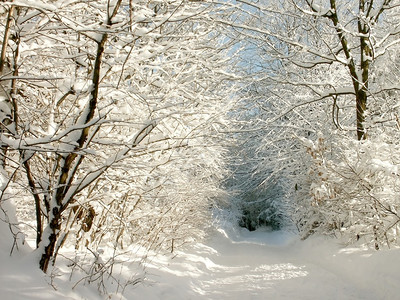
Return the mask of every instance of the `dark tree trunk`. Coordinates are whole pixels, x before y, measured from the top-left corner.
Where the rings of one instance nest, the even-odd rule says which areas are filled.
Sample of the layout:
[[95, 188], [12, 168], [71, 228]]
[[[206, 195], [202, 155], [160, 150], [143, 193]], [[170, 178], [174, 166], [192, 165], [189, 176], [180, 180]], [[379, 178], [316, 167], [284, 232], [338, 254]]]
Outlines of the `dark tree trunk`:
[[364, 124], [365, 120], [365, 115], [367, 100], [367, 95], [365, 91], [364, 90], [360, 90], [356, 95], [356, 108], [357, 128], [357, 139], [359, 140], [363, 140], [367, 138]]
[[[81, 132], [79, 137], [76, 141], [77, 145], [75, 149], [65, 157], [61, 158], [60, 176], [58, 177], [57, 187], [54, 192], [54, 199], [51, 199], [50, 207], [51, 211], [49, 215], [49, 223], [48, 227], [42, 236], [42, 243], [44, 246], [39, 265], [42, 270], [46, 273], [50, 262], [55, 260], [56, 254], [56, 245], [60, 236], [62, 216], [62, 212], [68, 207], [72, 200], [72, 194], [69, 199], [65, 199], [80, 164], [84, 157], [77, 154], [78, 150], [83, 148], [89, 134], [90, 126], [86, 126]], [[89, 123], [93, 118], [97, 106], [99, 86], [101, 79], [101, 72], [102, 58], [107, 40], [108, 34], [103, 32], [101, 40], [97, 42], [97, 49], [92, 78], [92, 83], [93, 87], [89, 97], [88, 110], [82, 117], [83, 124]], [[108, 17], [107, 26], [112, 26], [112, 19], [116, 15], [122, 0], [118, 0], [111, 13], [108, 9]]]
[[47, 244], [44, 248], [39, 264], [41, 270], [46, 273], [50, 262], [53, 258], [54, 252], [59, 235], [61, 227], [61, 213], [60, 213], [58, 208], [53, 208], [53, 211], [50, 218], [50, 223], [49, 225], [50, 233], [48, 237], [48, 241], [42, 240], [42, 242], [46, 242]]

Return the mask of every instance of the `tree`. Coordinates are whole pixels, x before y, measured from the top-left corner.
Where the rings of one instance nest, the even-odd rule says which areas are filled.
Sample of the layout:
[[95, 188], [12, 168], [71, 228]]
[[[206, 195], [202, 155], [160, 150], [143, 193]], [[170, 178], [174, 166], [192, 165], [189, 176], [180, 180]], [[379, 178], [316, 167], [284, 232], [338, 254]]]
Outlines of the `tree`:
[[[251, 116], [244, 133], [253, 144], [253, 167], [245, 169], [251, 180], [263, 183], [260, 187], [267, 189], [276, 183], [278, 178], [283, 195], [277, 199], [265, 199], [264, 209], [274, 205], [283, 214], [289, 210], [292, 220], [304, 237], [314, 232], [342, 234], [350, 232], [352, 242], [357, 239], [355, 232], [363, 227], [363, 236], [379, 236], [379, 244], [389, 244], [382, 238], [393, 224], [397, 224], [397, 216], [393, 208], [399, 205], [391, 198], [371, 196], [370, 192], [382, 189], [395, 190], [394, 177], [385, 181], [389, 186], [383, 187], [381, 177], [372, 179], [369, 168], [358, 168], [376, 160], [395, 162], [395, 153], [384, 158], [371, 152], [380, 143], [389, 143], [396, 149], [398, 137], [398, 85], [395, 79], [398, 75], [399, 26], [396, 20], [399, 13], [399, 1], [357, 1], [357, 3], [345, 1], [267, 1], [261, 2], [241, 1], [236, 5], [231, 5], [238, 11], [231, 19], [219, 20], [232, 28], [231, 37], [246, 45], [248, 54], [243, 55], [243, 65], [248, 66], [249, 79], [245, 90], [247, 97], [243, 97], [242, 111], [249, 111]], [[349, 137], [355, 132], [359, 143], [350, 142]], [[363, 146], [367, 137], [374, 146]], [[367, 180], [371, 186], [360, 184], [360, 180]], [[357, 195], [357, 201], [352, 202], [351, 195]], [[322, 158], [315, 154], [319, 151], [323, 153]], [[349, 221], [351, 214], [358, 216]], [[379, 220], [373, 225], [371, 219]]]
[[[222, 147], [217, 141], [219, 128], [224, 125], [224, 113], [229, 107], [229, 88], [222, 89], [228, 77], [224, 50], [220, 45], [219, 36], [212, 33], [213, 27], [208, 18], [210, 6], [202, 3], [173, 1], [165, 2], [137, 2], [117, 0], [113, 1], [52, 1], [46, 4], [21, 1], [2, 5], [5, 15], [12, 15], [3, 31], [6, 58], [3, 63], [10, 63], [11, 73], [2, 73], [1, 82], [12, 81], [6, 97], [13, 105], [13, 119], [2, 136], [2, 141], [8, 150], [6, 159], [9, 168], [6, 188], [19, 190], [26, 185], [35, 202], [37, 243], [41, 269], [46, 272], [71, 232], [75, 232], [77, 242], [95, 247], [105, 240], [123, 246], [124, 242], [146, 241], [147, 246], [156, 248], [167, 245], [172, 249], [190, 238], [203, 235], [204, 226], [199, 221], [206, 218], [214, 196], [220, 194], [219, 181], [223, 163], [221, 159]], [[183, 183], [196, 182], [196, 189], [186, 185], [178, 189]], [[22, 182], [22, 174], [26, 179], [27, 185]]]
[[[290, 85], [295, 89], [302, 88], [311, 95], [307, 101], [294, 103], [295, 107], [311, 103], [330, 99], [333, 106], [337, 106], [343, 100], [353, 97], [356, 109], [355, 120], [358, 140], [366, 138], [366, 126], [365, 122], [368, 98], [385, 98], [385, 94], [389, 89], [396, 93], [398, 86], [391, 85], [383, 86], [374, 85], [371, 81], [376, 63], [384, 57], [390, 56], [398, 44], [399, 27], [395, 20], [398, 15], [398, 1], [373, 1], [359, 0], [357, 4], [334, 0], [336, 1], [295, 1], [254, 3], [250, 1], [241, 1], [240, 12], [248, 14], [245, 23], [241, 17], [237, 23], [233, 20], [221, 20], [221, 22], [234, 28], [238, 39], [248, 39], [257, 49], [253, 53], [259, 53], [259, 62], [255, 71], [264, 81], [268, 81], [270, 85]], [[334, 74], [326, 78], [320, 77], [314, 82], [308, 82], [306, 74], [316, 74], [316, 69], [321, 73]], [[339, 73], [341, 78], [335, 78], [334, 73]], [[261, 64], [264, 59], [269, 64]], [[339, 111], [343, 110], [339, 105]]]

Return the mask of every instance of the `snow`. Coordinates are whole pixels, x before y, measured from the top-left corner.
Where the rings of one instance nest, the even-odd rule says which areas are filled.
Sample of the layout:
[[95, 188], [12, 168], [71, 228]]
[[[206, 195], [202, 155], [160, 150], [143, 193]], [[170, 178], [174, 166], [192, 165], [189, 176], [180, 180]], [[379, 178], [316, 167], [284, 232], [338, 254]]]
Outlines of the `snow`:
[[21, 257], [18, 255], [11, 257], [4, 253], [1, 254], [1, 262], [2, 266], [0, 272], [0, 280], [1, 284], [0, 289], [1, 298], [5, 300], [23, 300], [28, 299], [32, 300], [47, 299], [79, 299], [74, 297], [70, 297], [66, 294], [54, 290], [47, 282], [48, 280], [45, 276], [36, 266], [35, 262], [29, 254], [25, 257]]
[[[154, 271], [161, 283], [152, 290], [141, 287], [140, 291], [145, 290], [153, 292], [146, 295], [146, 299], [177, 299], [177, 292], [186, 291], [181, 299], [396, 299], [396, 289], [400, 276], [395, 273], [398, 250], [375, 253], [353, 249], [342, 249], [333, 241], [320, 238], [315, 238], [305, 241], [299, 241], [297, 237], [285, 232], [273, 232], [263, 231], [249, 232], [243, 229], [238, 235], [230, 236], [223, 231], [217, 232], [206, 245], [202, 244], [197, 246], [192, 253], [182, 253], [168, 264], [153, 265]], [[172, 274], [176, 277], [171, 285]], [[178, 285], [179, 290], [175, 290]]]
[[[28, 246], [21, 243], [22, 235], [17, 235], [19, 241], [18, 246], [18, 250], [14, 249], [12, 257], [10, 255], [14, 239], [5, 220], [14, 223], [13, 219], [9, 220], [4, 214], [5, 210], [8, 215], [12, 215], [13, 207], [9, 201], [0, 200], [0, 236], [2, 237], [0, 243], [0, 262], [1, 266], [0, 271], [0, 298], [6, 300], [17, 300], [28, 299], [32, 300], [41, 299], [78, 299], [76, 298], [69, 298], [64, 294], [54, 291], [47, 283], [48, 278], [38, 268], [34, 255]], [[18, 232], [15, 227], [13, 229], [14, 234]]]
[[29, 0], [22, 0], [20, 1], [11, 1], [13, 5], [20, 6], [24, 7], [24, 6], [32, 8], [35, 8], [39, 10], [44, 10], [53, 11], [57, 9], [57, 7], [51, 4], [36, 0], [35, 1]]
[[[7, 225], [1, 221], [0, 230], [2, 237], [0, 251], [0, 292], [2, 300], [35, 299], [144, 299], [148, 300], [211, 299], [379, 299], [395, 299], [398, 295], [398, 285], [400, 281], [400, 275], [397, 269], [400, 262], [400, 249], [375, 252], [359, 248], [344, 248], [339, 246], [336, 240], [318, 237], [311, 238], [301, 242], [296, 235], [282, 231], [259, 230], [252, 232], [235, 227], [215, 228], [207, 241], [195, 244], [190, 250], [180, 251], [170, 256], [150, 256], [145, 265], [146, 279], [142, 282], [125, 288], [124, 295], [119, 292], [100, 296], [95, 285], [80, 284], [72, 290], [77, 281], [74, 277], [70, 280], [65, 267], [51, 271], [52, 276], [45, 276], [36, 266], [34, 255], [26, 246], [21, 248], [10, 257], [8, 245], [11, 239]], [[119, 276], [131, 276], [138, 273], [138, 263], [127, 263]], [[132, 252], [128, 255], [132, 257], [138, 252]]]

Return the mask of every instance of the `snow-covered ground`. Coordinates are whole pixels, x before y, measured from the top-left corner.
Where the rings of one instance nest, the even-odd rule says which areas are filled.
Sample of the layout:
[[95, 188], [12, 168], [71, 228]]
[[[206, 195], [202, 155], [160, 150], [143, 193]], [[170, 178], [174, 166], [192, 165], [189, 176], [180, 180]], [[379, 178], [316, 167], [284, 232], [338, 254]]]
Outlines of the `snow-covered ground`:
[[[194, 299], [242, 299], [395, 299], [399, 299], [400, 274], [398, 270], [400, 263], [400, 250], [380, 251], [364, 250], [353, 248], [342, 248], [334, 241], [321, 238], [312, 238], [306, 241], [301, 241], [294, 235], [284, 232], [271, 232], [264, 230], [250, 232], [244, 229], [226, 228], [217, 228], [206, 242], [196, 245], [190, 250], [175, 253], [173, 257], [152, 257], [146, 264], [146, 280], [138, 284], [125, 286], [124, 294], [100, 295], [95, 284], [88, 286], [82, 282], [76, 286], [78, 278], [66, 276], [67, 272], [61, 268], [53, 272], [53, 278], [44, 276], [36, 267], [32, 254], [23, 251], [9, 257], [9, 245], [3, 243], [8, 240], [3, 238], [0, 244], [0, 296], [1, 300], [52, 299], [62, 300], [67, 299], [144, 299], [148, 300], [159, 299], [165, 300]], [[138, 271], [138, 264], [125, 263], [126, 269], [121, 272], [121, 276], [134, 278]], [[4, 225], [0, 231], [3, 237], [8, 234]]]
[[306, 241], [300, 241], [294, 236], [285, 232], [249, 231], [243, 229], [236, 235], [227, 235], [225, 231], [220, 230], [205, 244], [198, 244], [192, 252], [183, 253], [168, 263], [154, 263], [151, 267], [154, 275], [148, 278], [155, 280], [155, 287], [138, 287], [138, 295], [146, 295], [146, 299], [303, 299], [399, 299], [400, 273], [398, 269], [400, 259], [400, 250], [375, 252], [356, 249], [341, 249], [334, 241], [316, 237]]

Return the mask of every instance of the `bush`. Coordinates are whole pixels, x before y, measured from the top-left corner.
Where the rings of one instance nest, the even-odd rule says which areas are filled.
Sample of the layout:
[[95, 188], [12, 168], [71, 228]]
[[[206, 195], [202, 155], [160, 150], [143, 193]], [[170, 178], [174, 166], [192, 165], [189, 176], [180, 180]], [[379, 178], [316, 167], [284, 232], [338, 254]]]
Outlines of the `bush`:
[[308, 158], [307, 175], [298, 178], [303, 182], [299, 183], [302, 188], [295, 193], [296, 210], [294, 215], [296, 223], [303, 237], [307, 237], [315, 232], [332, 235], [343, 238], [348, 244], [360, 241], [378, 250], [383, 246], [399, 245], [400, 201], [400, 180], [398, 167], [400, 163], [400, 145], [386, 142], [380, 138], [360, 142], [342, 138], [328, 144], [321, 135], [316, 141], [302, 139]]

